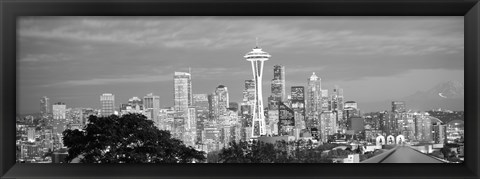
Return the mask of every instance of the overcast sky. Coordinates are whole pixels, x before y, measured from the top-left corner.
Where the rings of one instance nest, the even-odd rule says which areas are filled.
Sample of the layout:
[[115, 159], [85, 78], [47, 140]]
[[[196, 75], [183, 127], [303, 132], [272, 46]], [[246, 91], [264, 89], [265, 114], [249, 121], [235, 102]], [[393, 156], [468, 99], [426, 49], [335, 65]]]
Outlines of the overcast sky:
[[273, 66], [277, 64], [286, 66], [287, 94], [291, 86], [306, 85], [307, 79], [314, 71], [322, 80], [322, 88], [331, 90], [336, 85], [344, 89], [345, 100], [357, 101], [361, 109], [363, 102], [371, 102], [404, 97], [419, 91], [427, 90], [439, 83], [451, 80], [464, 82], [464, 26], [463, 16], [453, 17], [23, 17], [18, 19], [18, 83], [17, 110], [21, 113], [40, 112], [40, 97], [48, 96], [52, 102], [65, 102], [68, 107], [100, 107], [99, 96], [103, 93], [114, 93], [116, 106], [134, 96], [142, 97], [151, 92], [160, 97], [162, 107], [173, 105], [173, 71], [186, 71], [191, 67], [194, 93], [211, 93], [220, 84], [228, 86], [230, 101], [241, 102], [244, 80], [252, 78], [251, 65], [242, 57], [255, 46], [255, 38], [259, 37], [259, 46], [273, 56], [265, 63], [263, 96], [270, 96], [270, 81], [273, 77]]

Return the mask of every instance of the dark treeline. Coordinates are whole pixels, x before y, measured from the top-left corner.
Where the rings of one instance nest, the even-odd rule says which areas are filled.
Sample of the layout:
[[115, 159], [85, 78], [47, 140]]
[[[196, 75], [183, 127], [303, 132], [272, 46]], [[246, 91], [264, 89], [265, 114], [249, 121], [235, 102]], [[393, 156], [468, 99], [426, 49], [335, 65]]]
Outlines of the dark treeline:
[[266, 143], [259, 141], [248, 142], [244, 141], [236, 142], [234, 141], [229, 143], [229, 147], [225, 147], [219, 151], [210, 152], [207, 156], [207, 161], [210, 163], [332, 163], [334, 158], [347, 158], [349, 154], [360, 154], [360, 160], [362, 161], [379, 154], [382, 150], [379, 150], [373, 153], [369, 152], [365, 153], [360, 149], [352, 150], [350, 146], [344, 145], [347, 148], [344, 150], [340, 149], [332, 150], [332, 149], [342, 145], [336, 144], [326, 144], [318, 146], [315, 146], [312, 141], [299, 140], [287, 142], [283, 140], [282, 141], [278, 141], [274, 144], [270, 143]]

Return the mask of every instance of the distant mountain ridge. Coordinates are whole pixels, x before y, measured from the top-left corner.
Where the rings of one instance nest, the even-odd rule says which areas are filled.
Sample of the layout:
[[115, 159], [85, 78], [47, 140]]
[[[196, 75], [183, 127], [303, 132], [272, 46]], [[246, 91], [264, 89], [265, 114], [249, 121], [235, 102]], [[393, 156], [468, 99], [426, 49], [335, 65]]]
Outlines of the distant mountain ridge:
[[430, 89], [426, 91], [419, 91], [411, 95], [398, 99], [394, 100], [366, 103], [364, 109], [372, 109], [365, 112], [373, 112], [377, 110], [382, 110], [391, 109], [391, 101], [405, 101], [407, 109], [410, 109], [416, 111], [425, 111], [438, 108], [451, 110], [456, 111], [464, 111], [464, 83], [456, 81], [448, 81], [439, 84]]

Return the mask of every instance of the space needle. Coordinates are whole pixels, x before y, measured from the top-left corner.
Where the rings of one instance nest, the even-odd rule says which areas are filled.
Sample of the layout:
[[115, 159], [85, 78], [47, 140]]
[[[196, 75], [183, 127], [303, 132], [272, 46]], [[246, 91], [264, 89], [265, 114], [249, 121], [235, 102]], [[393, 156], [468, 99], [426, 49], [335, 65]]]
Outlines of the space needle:
[[262, 51], [262, 49], [258, 47], [258, 37], [256, 43], [256, 47], [252, 49], [252, 51], [246, 54], [244, 57], [246, 60], [251, 62], [253, 74], [255, 85], [255, 97], [253, 109], [252, 132], [252, 139], [266, 134], [266, 129], [264, 111], [263, 105], [262, 86], [262, 78], [264, 62], [268, 60], [271, 56], [266, 52]]

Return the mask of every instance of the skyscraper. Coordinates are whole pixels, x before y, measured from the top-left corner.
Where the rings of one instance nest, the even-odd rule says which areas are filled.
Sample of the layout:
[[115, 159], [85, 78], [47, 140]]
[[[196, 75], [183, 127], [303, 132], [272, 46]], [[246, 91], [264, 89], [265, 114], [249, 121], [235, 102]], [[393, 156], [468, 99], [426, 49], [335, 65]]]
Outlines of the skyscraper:
[[344, 102], [343, 89], [338, 87], [339, 86], [335, 86], [335, 89], [334, 87], [333, 92], [331, 98], [331, 103], [332, 103], [331, 107], [333, 111], [342, 111], [344, 108]]
[[36, 138], [36, 132], [35, 127], [28, 127], [27, 135], [29, 143], [30, 142], [34, 142]]
[[265, 52], [257, 46], [251, 52], [247, 53], [244, 57], [246, 60], [251, 62], [253, 75], [255, 83], [255, 101], [253, 111], [252, 137], [257, 137], [266, 134], [265, 123], [265, 116], [263, 106], [262, 83], [262, 78], [264, 62], [268, 60], [272, 56]]
[[193, 103], [192, 82], [191, 78], [191, 74], [186, 72], [174, 72], [174, 108], [175, 114], [173, 132], [173, 136], [178, 139], [183, 140], [191, 136], [188, 135], [189, 131], [185, 131], [186, 124], [189, 120], [189, 108]]
[[274, 68], [273, 73], [274, 71], [274, 77], [271, 82], [271, 95], [268, 99], [268, 109], [271, 110], [278, 110], [279, 102], [284, 101], [286, 96], [285, 91], [285, 66], [275, 65]]
[[321, 80], [317, 75], [316, 77], [315, 72], [313, 72], [313, 74], [308, 79], [306, 107], [306, 111], [308, 118], [308, 126], [311, 127], [315, 121], [317, 121], [319, 113], [321, 112], [322, 108], [322, 102], [321, 104], [322, 97], [321, 84]]
[[344, 101], [343, 88], [338, 88], [337, 93], [338, 97], [337, 101], [338, 99], [338, 102], [339, 110], [342, 111], [344, 110]]
[[294, 116], [295, 112], [290, 108], [287, 106], [282, 102], [280, 102], [278, 112], [278, 127], [277, 131], [278, 135], [293, 135], [293, 130], [295, 126], [295, 121]]
[[273, 70], [274, 72], [274, 76], [271, 83], [271, 89], [272, 97], [279, 99], [281, 101], [285, 101], [286, 96], [285, 83], [285, 66], [275, 65]]
[[100, 96], [100, 101], [102, 106], [101, 111], [101, 115], [105, 117], [105, 116], [109, 116], [113, 114], [114, 114], [115, 110], [114, 108], [115, 104], [114, 99], [114, 95], [109, 93], [105, 93]]
[[56, 103], [52, 105], [53, 113], [53, 119], [66, 119], [66, 107], [65, 103], [59, 102]]
[[218, 104], [218, 96], [214, 93], [208, 95], [209, 111], [209, 117], [208, 117], [210, 122], [215, 121], [217, 121], [219, 117]]
[[328, 91], [326, 88], [325, 90], [321, 90], [322, 104], [322, 111], [325, 111], [332, 110], [328, 107], [330, 106], [329, 103]]
[[197, 132], [196, 127], [197, 129], [196, 113], [196, 109], [193, 107], [189, 107], [188, 110], [187, 118], [184, 123], [184, 128], [185, 133], [183, 137], [183, 142], [188, 146], [193, 146], [195, 145], [195, 141], [197, 141]]
[[190, 73], [182, 72], [175, 72], [174, 75], [174, 108], [177, 115], [177, 117], [186, 117], [188, 111], [188, 107], [192, 105], [193, 100], [192, 87], [191, 75]]
[[320, 115], [320, 130], [319, 128], [320, 134], [320, 141], [324, 143], [328, 141], [328, 135], [332, 135], [336, 133], [337, 131], [337, 126], [336, 122], [335, 115], [333, 112], [329, 111], [323, 111]]
[[292, 86], [291, 89], [291, 108], [294, 110], [295, 114], [295, 124], [297, 128], [301, 129], [305, 128], [304, 123], [305, 125], [305, 90], [303, 86]]
[[337, 130], [342, 131], [346, 131], [347, 127], [347, 123], [345, 119], [344, 118], [343, 112], [344, 110], [344, 104], [343, 89], [338, 87], [337, 85], [336, 85], [332, 92], [331, 99], [330, 104], [331, 102], [331, 110], [334, 114], [336, 116], [337, 124]]
[[206, 94], [194, 94], [193, 97], [194, 102], [193, 103], [196, 109], [196, 133], [197, 139], [196, 137], [196, 142], [201, 142], [202, 137], [203, 125], [207, 120], [209, 115], [209, 110], [208, 95]]
[[61, 135], [61, 134], [66, 128], [66, 107], [65, 103], [59, 102], [56, 103], [52, 105], [53, 119], [53, 131], [55, 135]]
[[159, 129], [160, 127], [160, 119], [159, 115], [160, 105], [160, 97], [158, 96], [154, 96], [153, 93], [150, 93], [145, 96], [144, 95], [144, 99], [143, 103], [145, 112], [146, 112], [149, 114], [150, 120], [153, 120], [155, 124]]
[[193, 105], [198, 108], [197, 109], [197, 110], [206, 111], [208, 111], [208, 95], [206, 94], [194, 94], [193, 97], [193, 103], [194, 101]]
[[255, 81], [253, 80], [245, 80], [245, 87], [243, 93], [243, 102], [249, 104], [253, 105], [255, 100]]
[[[245, 80], [245, 87], [243, 91], [243, 101], [240, 107], [242, 121], [244, 121], [243, 126], [252, 126], [253, 107], [255, 102], [255, 81], [253, 80]], [[248, 132], [251, 133], [251, 131]]]
[[40, 101], [40, 110], [42, 114], [46, 114], [51, 113], [50, 106], [50, 101], [48, 97], [44, 96], [43, 96]]
[[215, 93], [217, 97], [218, 95], [218, 107], [219, 115], [226, 115], [227, 111], [227, 108], [229, 108], [229, 96], [227, 87], [223, 85], [220, 85], [216, 88]]
[[447, 134], [446, 129], [447, 131], [447, 126], [440, 123], [442, 122], [437, 122], [432, 126], [433, 130], [432, 132], [433, 136], [432, 137], [435, 144], [442, 144], [447, 143]]

